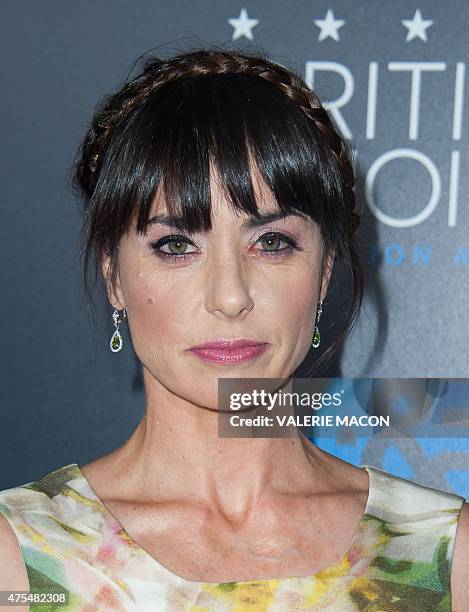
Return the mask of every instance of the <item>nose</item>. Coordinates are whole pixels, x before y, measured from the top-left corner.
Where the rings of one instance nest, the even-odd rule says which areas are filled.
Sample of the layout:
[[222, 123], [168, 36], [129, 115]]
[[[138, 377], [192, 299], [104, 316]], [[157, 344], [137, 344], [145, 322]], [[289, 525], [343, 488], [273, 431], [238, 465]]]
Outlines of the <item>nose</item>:
[[219, 257], [212, 261], [209, 266], [207, 282], [206, 305], [207, 310], [218, 317], [226, 317], [233, 318], [247, 315], [253, 307], [254, 303], [249, 286], [249, 280], [243, 263], [240, 259], [234, 258], [227, 259]]

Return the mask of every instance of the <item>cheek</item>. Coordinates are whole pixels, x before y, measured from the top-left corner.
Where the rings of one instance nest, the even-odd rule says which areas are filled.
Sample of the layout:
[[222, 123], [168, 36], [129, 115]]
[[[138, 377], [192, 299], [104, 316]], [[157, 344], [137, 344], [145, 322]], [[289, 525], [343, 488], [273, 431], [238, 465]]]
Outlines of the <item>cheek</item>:
[[129, 318], [129, 326], [135, 351], [142, 358], [153, 353], [159, 357], [164, 356], [165, 346], [174, 348], [175, 344], [180, 344], [182, 338], [187, 337], [187, 328], [191, 318], [189, 311], [188, 295], [192, 295], [183, 279], [176, 281], [174, 276], [166, 275], [162, 273], [155, 274], [154, 270], [143, 270], [132, 273], [122, 275], [122, 285], [125, 289], [125, 299], [130, 313]]
[[285, 318], [292, 327], [309, 323], [314, 316], [318, 298], [319, 276], [319, 270], [317, 266], [312, 266], [309, 262], [305, 262], [305, 265], [280, 271], [276, 277], [275, 285], [270, 285], [268, 291], [270, 304], [269, 309], [273, 317], [282, 317], [285, 321]]

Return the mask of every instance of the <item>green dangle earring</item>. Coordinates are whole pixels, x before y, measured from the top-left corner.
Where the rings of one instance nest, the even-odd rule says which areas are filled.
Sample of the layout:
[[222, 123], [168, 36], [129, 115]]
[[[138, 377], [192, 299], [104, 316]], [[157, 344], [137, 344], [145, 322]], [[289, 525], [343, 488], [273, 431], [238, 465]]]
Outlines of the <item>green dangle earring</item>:
[[112, 352], [117, 352], [121, 350], [123, 345], [123, 340], [119, 330], [119, 326], [122, 321], [126, 318], [126, 308], [123, 309], [122, 317], [123, 318], [119, 319], [119, 311], [115, 308], [112, 316], [114, 321], [115, 330], [111, 338], [110, 343], [110, 348]]
[[312, 347], [316, 349], [317, 348], [319, 347], [321, 338], [320, 333], [318, 328], [318, 324], [322, 313], [322, 309], [323, 301], [321, 298], [319, 301], [319, 305], [317, 310], [315, 327], [312, 340]]

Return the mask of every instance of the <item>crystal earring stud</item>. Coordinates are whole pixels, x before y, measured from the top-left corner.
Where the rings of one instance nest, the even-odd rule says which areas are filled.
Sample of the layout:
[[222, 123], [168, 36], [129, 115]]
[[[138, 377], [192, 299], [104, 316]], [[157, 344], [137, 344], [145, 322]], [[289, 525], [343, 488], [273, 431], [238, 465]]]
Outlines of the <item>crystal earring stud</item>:
[[126, 308], [123, 309], [122, 318], [119, 318], [119, 311], [115, 308], [112, 315], [114, 322], [115, 330], [111, 338], [110, 343], [110, 348], [112, 352], [117, 352], [121, 350], [123, 346], [123, 341], [122, 336], [119, 330], [119, 326], [122, 321], [126, 318]]

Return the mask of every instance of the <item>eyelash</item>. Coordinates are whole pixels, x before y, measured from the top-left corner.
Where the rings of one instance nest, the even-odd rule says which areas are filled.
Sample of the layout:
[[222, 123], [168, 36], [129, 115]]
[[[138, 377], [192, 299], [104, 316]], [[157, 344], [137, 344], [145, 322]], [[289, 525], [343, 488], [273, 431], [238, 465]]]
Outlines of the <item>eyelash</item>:
[[[152, 248], [157, 256], [169, 261], [183, 260], [195, 253], [179, 254], [168, 253], [158, 250], [163, 246], [171, 242], [185, 242], [194, 246], [194, 243], [182, 235], [168, 235], [155, 242], [150, 243], [151, 248]], [[268, 232], [260, 237], [257, 242], [264, 238], [269, 237], [278, 238], [288, 244], [288, 246], [274, 251], [270, 251], [262, 250], [263, 256], [275, 256], [273, 257], [283, 256], [291, 251], [292, 249], [301, 250], [297, 243], [294, 239], [279, 232]]]

